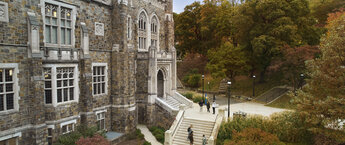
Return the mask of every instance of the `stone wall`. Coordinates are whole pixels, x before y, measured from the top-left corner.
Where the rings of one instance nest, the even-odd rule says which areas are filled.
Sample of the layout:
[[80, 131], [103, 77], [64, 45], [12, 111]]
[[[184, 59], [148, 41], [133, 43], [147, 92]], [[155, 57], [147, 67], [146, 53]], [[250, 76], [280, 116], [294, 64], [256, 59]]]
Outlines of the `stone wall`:
[[[148, 73], [149, 65], [149, 52], [138, 52], [138, 15], [143, 9], [150, 20], [154, 14], [158, 17], [160, 25], [159, 34], [159, 47], [163, 50], [169, 51], [172, 41], [165, 41], [173, 35], [171, 24], [167, 25], [166, 14], [172, 14], [172, 2], [154, 1], [130, 0], [125, 3], [125, 0], [110, 0], [110, 3], [105, 3], [100, 0], [64, 0], [54, 1], [76, 7], [76, 11], [75, 29], [73, 38], [75, 42], [74, 47], [60, 48], [48, 48], [44, 41], [43, 4], [45, 0], [0, 0], [8, 4], [9, 22], [0, 22], [0, 63], [18, 63], [18, 78], [19, 110], [6, 113], [0, 112], [0, 137], [21, 131], [22, 136], [18, 138], [20, 144], [34, 144], [43, 145], [47, 144], [48, 127], [53, 127], [53, 138], [55, 142], [62, 132], [60, 126], [62, 122], [73, 120], [77, 121], [76, 125], [84, 124], [90, 126], [96, 126], [96, 111], [106, 111], [105, 123], [107, 131], [115, 131], [127, 133], [134, 131], [137, 123], [153, 125], [158, 121], [163, 127], [169, 126], [169, 118], [164, 110], [148, 102], [148, 86], [150, 77]], [[45, 104], [43, 68], [47, 64], [76, 64], [79, 71], [79, 101], [54, 106]], [[97, 97], [92, 95], [92, 63], [108, 63], [108, 93]], [[40, 48], [41, 55], [35, 58], [31, 54], [31, 45], [29, 45], [28, 18], [27, 12], [34, 12], [39, 28], [39, 36], [38, 41]], [[85, 23], [88, 30], [90, 57], [84, 57], [81, 43], [82, 31], [81, 23]], [[129, 15], [132, 20], [132, 39], [127, 39], [127, 19]], [[104, 34], [96, 35], [96, 22], [104, 25]], [[65, 60], [50, 55], [62, 50]], [[73, 58], [67, 55], [70, 50], [79, 53]], [[147, 23], [148, 29], [150, 29], [149, 23]], [[147, 42], [150, 43], [149, 36]]]
[[154, 116], [155, 120], [153, 125], [155, 126], [159, 126], [165, 128], [167, 131], [171, 126], [173, 122], [174, 122], [176, 118], [176, 114], [172, 114], [167, 111], [163, 108], [158, 105], [154, 105], [155, 107], [155, 111]]

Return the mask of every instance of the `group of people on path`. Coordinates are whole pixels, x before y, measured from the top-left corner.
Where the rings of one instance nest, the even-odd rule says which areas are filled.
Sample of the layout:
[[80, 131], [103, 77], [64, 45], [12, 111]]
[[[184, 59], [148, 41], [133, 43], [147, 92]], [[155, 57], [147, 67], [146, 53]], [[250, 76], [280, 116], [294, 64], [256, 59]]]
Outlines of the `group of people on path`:
[[[204, 103], [204, 100], [200, 100], [199, 104], [200, 108], [200, 112], [202, 112]], [[215, 114], [215, 109], [217, 106], [216, 102], [214, 100], [212, 104], [213, 114]], [[208, 100], [206, 104], [207, 110], [207, 112], [210, 112], [210, 103]]]
[[[189, 138], [190, 144], [190, 145], [194, 145], [194, 137], [192, 136], [194, 136], [192, 128], [192, 126], [191, 124], [189, 128], [188, 126], [187, 132], [188, 130], [188, 134], [187, 141]], [[207, 141], [206, 142], [206, 138], [204, 134], [202, 140], [202, 145], [206, 145]]]

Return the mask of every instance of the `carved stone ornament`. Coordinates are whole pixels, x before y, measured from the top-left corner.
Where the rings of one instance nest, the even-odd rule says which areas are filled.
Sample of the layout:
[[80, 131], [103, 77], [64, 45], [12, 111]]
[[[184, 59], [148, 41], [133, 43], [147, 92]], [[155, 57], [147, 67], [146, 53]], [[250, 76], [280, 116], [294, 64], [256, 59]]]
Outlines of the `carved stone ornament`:
[[8, 8], [8, 4], [5, 2], [0, 1], [0, 22], [9, 22]]
[[95, 22], [95, 35], [102, 36], [104, 36], [104, 24], [102, 23]]

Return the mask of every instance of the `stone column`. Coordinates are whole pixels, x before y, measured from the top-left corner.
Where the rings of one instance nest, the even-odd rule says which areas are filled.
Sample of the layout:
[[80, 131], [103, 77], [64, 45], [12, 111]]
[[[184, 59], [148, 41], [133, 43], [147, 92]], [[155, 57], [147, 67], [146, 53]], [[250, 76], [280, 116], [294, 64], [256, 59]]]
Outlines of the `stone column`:
[[155, 103], [155, 100], [157, 96], [157, 62], [157, 52], [156, 47], [152, 46], [149, 49], [149, 67], [148, 84], [148, 103], [153, 104]]
[[36, 128], [33, 128], [29, 131], [33, 132], [31, 138], [34, 138], [35, 144], [42, 144], [42, 142], [46, 142], [46, 139], [41, 137], [47, 135], [45, 129], [46, 131], [46, 126], [42, 126], [45, 122], [46, 118], [45, 117], [45, 113], [46, 107], [45, 109], [44, 86], [44, 77], [42, 76], [43, 72], [42, 59], [40, 58], [32, 58], [28, 60], [28, 66], [27, 70], [29, 70], [30, 77], [31, 83], [28, 83], [27, 89], [29, 92], [28, 99], [30, 100], [30, 104], [28, 108], [30, 119], [31, 117], [31, 124], [35, 126], [40, 126]]
[[177, 79], [177, 73], [176, 75], [177, 71], [176, 56], [176, 51], [175, 47], [172, 47], [172, 68], [171, 66], [172, 71], [170, 72], [172, 72], [171, 76], [172, 80], [171, 79], [172, 83], [172, 93], [174, 94], [172, 94], [174, 97], [177, 89], [176, 83]]
[[112, 109], [111, 114], [112, 130], [122, 132], [128, 133], [134, 131], [136, 127], [137, 121], [137, 108], [135, 98], [135, 53], [132, 48], [130, 51], [127, 44], [127, 34], [126, 30], [127, 26], [127, 13], [128, 9], [126, 1], [117, 1], [120, 3], [114, 3], [113, 15], [112, 22], [114, 31], [113, 36], [114, 47], [111, 57], [111, 74], [112, 76], [110, 88], [111, 90], [111, 97]]

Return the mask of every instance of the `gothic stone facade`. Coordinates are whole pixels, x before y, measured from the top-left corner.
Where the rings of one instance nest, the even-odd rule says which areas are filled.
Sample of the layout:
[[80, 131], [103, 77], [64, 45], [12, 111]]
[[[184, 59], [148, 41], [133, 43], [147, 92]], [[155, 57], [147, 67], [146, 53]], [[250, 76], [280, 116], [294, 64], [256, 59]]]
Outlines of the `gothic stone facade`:
[[176, 88], [176, 54], [173, 44], [174, 40], [172, 10], [172, 0], [0, 0], [0, 144], [41, 145], [46, 145], [57, 140], [58, 136], [71, 132], [79, 125], [97, 126], [99, 129], [127, 133], [134, 131], [137, 123], [153, 125], [164, 117], [156, 114], [165, 114], [163, 109], [155, 104], [155, 97], [164, 97], [175, 94]]

